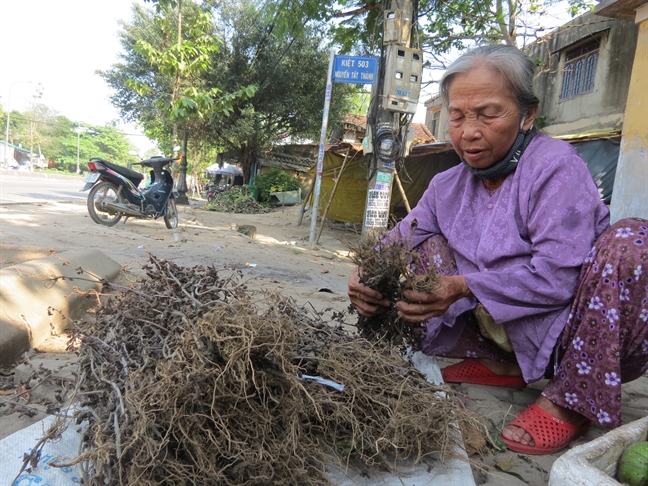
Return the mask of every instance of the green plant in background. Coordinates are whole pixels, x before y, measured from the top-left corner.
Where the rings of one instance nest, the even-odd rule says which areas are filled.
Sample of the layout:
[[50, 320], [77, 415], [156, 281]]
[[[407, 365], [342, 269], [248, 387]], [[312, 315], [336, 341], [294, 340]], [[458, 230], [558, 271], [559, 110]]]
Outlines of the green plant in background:
[[258, 189], [259, 197], [261, 201], [269, 201], [271, 193], [276, 192], [294, 191], [300, 189], [299, 181], [294, 177], [282, 170], [275, 168], [268, 172], [258, 175], [255, 180], [255, 185]]
[[269, 212], [272, 209], [266, 204], [261, 204], [257, 202], [247, 188], [240, 186], [234, 186], [229, 189], [216, 195], [213, 201], [203, 206], [203, 209], [211, 211], [234, 213], [244, 213], [249, 214]]

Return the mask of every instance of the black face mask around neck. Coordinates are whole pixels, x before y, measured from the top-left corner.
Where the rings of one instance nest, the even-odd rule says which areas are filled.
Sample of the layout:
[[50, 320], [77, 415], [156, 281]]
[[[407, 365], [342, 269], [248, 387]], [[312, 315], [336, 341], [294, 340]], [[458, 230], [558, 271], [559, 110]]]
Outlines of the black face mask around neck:
[[485, 180], [492, 180], [504, 178], [515, 170], [522, 155], [533, 138], [538, 132], [532, 128], [527, 131], [520, 129], [516, 138], [511, 148], [505, 157], [489, 167], [482, 169], [472, 167], [466, 161], [462, 159], [461, 160], [465, 167], [474, 175]]

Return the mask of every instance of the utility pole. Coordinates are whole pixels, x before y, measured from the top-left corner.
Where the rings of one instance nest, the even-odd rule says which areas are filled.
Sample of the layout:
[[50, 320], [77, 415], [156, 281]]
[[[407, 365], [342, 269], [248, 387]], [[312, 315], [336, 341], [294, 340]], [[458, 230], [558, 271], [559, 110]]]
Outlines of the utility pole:
[[389, 9], [384, 11], [384, 28], [380, 67], [378, 81], [373, 88], [367, 124], [367, 135], [363, 142], [363, 152], [371, 155], [370, 173], [362, 231], [363, 236], [373, 231], [380, 232], [387, 228], [392, 188], [394, 184], [396, 168], [409, 152], [409, 146], [413, 138], [413, 132], [409, 130], [411, 121], [416, 111], [421, 87], [422, 67], [422, 53], [416, 37], [411, 34], [417, 30], [417, 18], [418, 0], [392, 0]]
[[73, 129], [77, 134], [77, 156], [76, 169], [76, 173], [79, 174], [81, 173], [80, 166], [80, 137], [81, 133], [85, 133], [86, 132], [92, 134], [96, 134], [97, 132], [92, 129], [84, 127], [77, 127]]

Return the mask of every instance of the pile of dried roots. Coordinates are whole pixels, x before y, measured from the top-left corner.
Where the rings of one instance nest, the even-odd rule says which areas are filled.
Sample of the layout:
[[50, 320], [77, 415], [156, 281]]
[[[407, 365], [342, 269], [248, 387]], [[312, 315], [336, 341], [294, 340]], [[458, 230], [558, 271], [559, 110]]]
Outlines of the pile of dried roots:
[[[330, 485], [325, 468], [332, 464], [390, 467], [399, 459], [419, 461], [432, 457], [450, 457], [457, 440], [456, 424], [466, 431], [477, 431], [480, 424], [453, 399], [451, 390], [429, 384], [413, 366], [395, 351], [349, 335], [341, 326], [342, 314], [310, 311], [277, 294], [257, 295], [248, 292], [238, 273], [222, 278], [214, 268], [183, 268], [152, 256], [147, 266], [147, 277], [102, 307], [95, 323], [82, 325], [75, 334], [82, 339], [75, 420], [88, 422], [80, 455], [66, 465], [81, 464], [86, 485]], [[309, 379], [310, 374], [344, 386], [343, 390]], [[52, 439], [69, 425], [69, 421], [48, 432]]]
[[414, 290], [424, 292], [430, 292], [438, 288], [440, 276], [437, 272], [437, 267], [431, 262], [424, 262], [423, 256], [419, 250], [411, 248], [407, 238], [390, 240], [382, 239], [378, 234], [370, 233], [366, 238], [358, 240], [350, 245], [352, 261], [359, 267], [360, 283], [378, 291], [390, 301], [392, 306], [388, 308], [381, 308], [379, 313], [369, 318], [359, 316], [357, 326], [361, 336], [371, 341], [384, 341], [401, 348], [416, 347], [417, 343], [416, 326], [401, 319], [393, 305], [397, 302], [406, 300], [403, 293], [407, 290]]

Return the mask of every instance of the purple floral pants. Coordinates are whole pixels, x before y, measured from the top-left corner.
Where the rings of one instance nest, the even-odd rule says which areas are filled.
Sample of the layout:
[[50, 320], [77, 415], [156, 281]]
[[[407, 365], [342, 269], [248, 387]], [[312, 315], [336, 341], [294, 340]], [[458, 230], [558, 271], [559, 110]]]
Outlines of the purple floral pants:
[[[639, 378], [648, 368], [648, 220], [631, 218], [618, 221], [602, 234], [585, 259], [571, 313], [555, 349], [556, 362], [547, 367], [546, 377], [550, 379], [542, 394], [557, 405], [576, 411], [599, 425], [611, 428], [621, 426], [621, 384]], [[481, 335], [475, 321], [470, 319], [457, 345], [443, 356], [455, 358], [483, 358], [512, 362], [516, 361], [514, 353], [508, 353]], [[448, 274], [455, 272], [453, 257], [443, 237], [434, 236], [421, 245], [424, 259], [439, 266], [439, 273]]]

